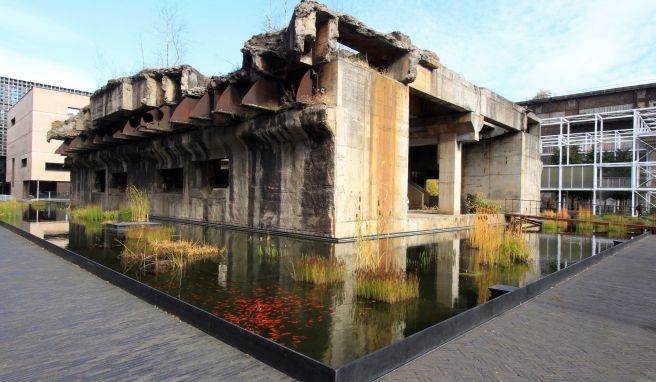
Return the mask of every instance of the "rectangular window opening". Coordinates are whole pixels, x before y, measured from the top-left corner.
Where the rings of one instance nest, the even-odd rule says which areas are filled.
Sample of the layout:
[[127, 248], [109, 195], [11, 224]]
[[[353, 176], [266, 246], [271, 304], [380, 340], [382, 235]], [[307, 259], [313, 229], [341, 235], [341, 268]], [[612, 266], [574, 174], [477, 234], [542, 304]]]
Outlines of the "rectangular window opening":
[[172, 193], [183, 193], [184, 177], [184, 173], [182, 168], [174, 168], [172, 169], [165, 169], [159, 170], [160, 179], [163, 192]]
[[110, 188], [124, 193], [127, 187], [127, 173], [125, 172], [120, 172], [116, 173], [111, 173], [110, 184]]
[[208, 161], [210, 166], [208, 166], [209, 172], [208, 177], [211, 188], [228, 188], [230, 183], [230, 162], [228, 158], [222, 158]]
[[99, 192], [105, 192], [106, 186], [106, 174], [105, 170], [99, 170], [95, 172], [95, 174], [94, 191]]
[[65, 172], [69, 171], [69, 170], [68, 166], [64, 163], [54, 163], [46, 162], [45, 165], [45, 170], [48, 171], [58, 171]]
[[21, 161], [21, 167], [27, 167], [27, 158], [22, 158]]

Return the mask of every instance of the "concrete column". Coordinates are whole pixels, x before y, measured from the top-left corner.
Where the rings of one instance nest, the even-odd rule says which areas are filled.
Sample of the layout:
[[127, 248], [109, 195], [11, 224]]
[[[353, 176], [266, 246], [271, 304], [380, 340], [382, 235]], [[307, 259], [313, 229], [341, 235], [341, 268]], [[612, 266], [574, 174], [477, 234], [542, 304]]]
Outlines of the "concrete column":
[[461, 145], [456, 139], [458, 134], [454, 133], [444, 133], [439, 136], [438, 154], [439, 158], [439, 212], [446, 214], [459, 215], [461, 207], [461, 180], [462, 182], [461, 164], [462, 156]]

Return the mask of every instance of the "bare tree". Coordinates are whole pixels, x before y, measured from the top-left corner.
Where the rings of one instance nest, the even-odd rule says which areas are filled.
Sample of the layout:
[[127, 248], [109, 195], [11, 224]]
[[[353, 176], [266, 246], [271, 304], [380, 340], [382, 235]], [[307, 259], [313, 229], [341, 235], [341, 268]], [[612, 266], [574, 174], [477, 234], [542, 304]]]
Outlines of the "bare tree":
[[552, 92], [550, 90], [546, 89], [540, 89], [533, 98], [533, 100], [537, 100], [542, 99], [549, 98], [552, 96]]
[[271, 32], [275, 32], [280, 30], [284, 28], [287, 24], [288, 6], [288, 0], [269, 0], [269, 8], [267, 14], [265, 15], [265, 19], [263, 27], [263, 31], [267, 33]]
[[162, 6], [159, 12], [159, 20], [155, 27], [155, 31], [160, 42], [161, 46], [158, 55], [160, 66], [168, 67], [181, 64], [186, 53], [186, 25], [181, 19], [177, 7], [171, 4], [167, 4]]

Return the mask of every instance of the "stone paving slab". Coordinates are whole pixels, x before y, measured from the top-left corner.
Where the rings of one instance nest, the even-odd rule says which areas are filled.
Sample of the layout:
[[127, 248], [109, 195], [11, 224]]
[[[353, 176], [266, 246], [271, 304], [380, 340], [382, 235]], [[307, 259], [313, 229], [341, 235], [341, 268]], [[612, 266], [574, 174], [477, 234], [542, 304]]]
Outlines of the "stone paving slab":
[[290, 380], [287, 376], [228, 345], [200, 331], [170, 315], [0, 227], [0, 381], [49, 381], [70, 380], [91, 381], [136, 380], [175, 381], [181, 380], [246, 381]]

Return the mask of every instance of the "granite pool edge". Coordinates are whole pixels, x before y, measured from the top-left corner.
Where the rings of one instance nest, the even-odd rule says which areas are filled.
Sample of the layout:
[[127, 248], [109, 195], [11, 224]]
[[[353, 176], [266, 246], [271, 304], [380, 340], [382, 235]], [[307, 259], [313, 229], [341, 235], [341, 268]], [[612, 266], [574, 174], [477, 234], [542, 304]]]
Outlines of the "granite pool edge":
[[555, 285], [597, 263], [604, 258], [633, 245], [650, 234], [640, 235], [587, 258], [523, 287], [458, 314], [411, 335], [395, 343], [352, 361], [338, 368], [334, 368], [244, 329], [208, 312], [158, 290], [94, 261], [31, 234], [13, 225], [0, 221], [1, 226], [124, 290], [133, 295], [173, 315], [202, 331], [250, 355], [268, 365], [294, 378], [310, 381], [356, 381], [376, 379], [437, 348], [449, 341], [507, 311], [535, 297]]

